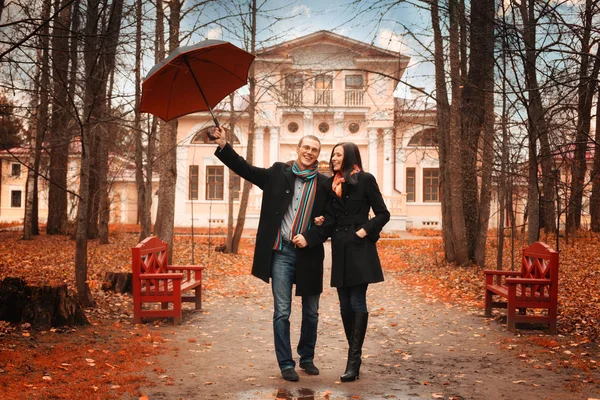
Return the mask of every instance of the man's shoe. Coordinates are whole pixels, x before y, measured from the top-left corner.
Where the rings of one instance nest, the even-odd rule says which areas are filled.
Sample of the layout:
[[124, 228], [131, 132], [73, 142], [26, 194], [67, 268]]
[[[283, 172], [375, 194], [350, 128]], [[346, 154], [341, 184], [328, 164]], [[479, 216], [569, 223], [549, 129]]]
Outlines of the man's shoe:
[[299, 377], [294, 368], [293, 367], [291, 368], [287, 368], [281, 371], [282, 377], [284, 380], [288, 381], [292, 381], [294, 382], [299, 380]]
[[304, 370], [307, 374], [312, 375], [319, 375], [319, 369], [315, 366], [313, 362], [305, 362], [307, 363], [302, 363], [300, 364], [300, 368]]

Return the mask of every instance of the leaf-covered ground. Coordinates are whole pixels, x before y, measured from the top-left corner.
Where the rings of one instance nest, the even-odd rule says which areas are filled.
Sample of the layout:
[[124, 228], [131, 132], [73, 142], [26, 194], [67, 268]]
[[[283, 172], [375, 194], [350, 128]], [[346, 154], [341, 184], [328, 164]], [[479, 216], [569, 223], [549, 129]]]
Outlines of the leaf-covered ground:
[[[132, 324], [132, 304], [130, 296], [101, 291], [101, 286], [105, 272], [131, 271], [131, 247], [137, 243], [137, 234], [122, 228], [111, 232], [111, 244], [100, 246], [96, 240], [89, 243], [89, 283], [98, 306], [86, 311], [92, 326], [72, 329], [55, 329], [45, 332], [32, 331], [28, 326], [13, 326], [0, 322], [0, 392], [3, 398], [52, 398], [61, 399], [90, 398], [121, 398], [123, 394], [136, 395], [140, 386], [147, 385], [140, 370], [153, 367], [160, 374], [160, 366], [153, 364], [156, 355], [163, 351], [163, 344], [175, 330], [166, 329], [162, 338], [141, 325]], [[442, 243], [438, 236], [416, 240], [398, 240], [391, 238], [379, 242], [380, 255], [385, 269], [391, 271], [410, 287], [417, 287], [429, 297], [441, 301], [483, 307], [483, 276], [480, 267], [458, 268], [444, 264]], [[582, 235], [567, 245], [561, 241], [560, 251], [559, 333], [568, 337], [571, 344], [600, 340], [598, 317], [600, 313], [600, 244], [597, 236]], [[23, 277], [28, 283], [36, 285], [66, 283], [72, 289], [74, 285], [74, 242], [67, 237], [42, 235], [31, 241], [21, 241], [19, 232], [0, 232], [0, 279], [9, 276]], [[241, 276], [249, 275], [252, 256], [253, 238], [243, 240], [237, 257], [216, 251], [224, 242], [223, 236], [208, 236], [206, 231], [196, 235], [192, 251], [190, 236], [176, 236], [174, 244], [174, 262], [184, 264], [194, 263], [208, 265], [204, 279], [205, 297], [244, 297], [248, 290]], [[559, 343], [530, 336], [529, 341], [541, 340], [540, 350], [557, 351]], [[488, 254], [488, 268], [494, 268], [496, 239], [490, 236]], [[518, 240], [515, 244], [515, 269], [519, 264], [519, 250], [525, 244]], [[510, 258], [505, 256], [504, 269], [511, 269]], [[505, 255], [510, 254], [512, 243], [507, 239]], [[553, 238], [547, 238], [548, 243], [554, 244]], [[428, 232], [423, 236], [436, 236]]]
[[[577, 336], [579, 341], [600, 341], [600, 239], [598, 235], [582, 234], [566, 244], [562, 238], [559, 247], [560, 251], [559, 272], [559, 304], [558, 329], [560, 334]], [[444, 254], [441, 239], [425, 239], [421, 240], [380, 241], [379, 246], [382, 262], [387, 269], [401, 272], [407, 282], [413, 282], [417, 285], [425, 287], [430, 294], [446, 301], [454, 301], [483, 308], [484, 294], [483, 268], [477, 266], [463, 267], [448, 266], [444, 261]], [[521, 239], [511, 242], [510, 238], [506, 238], [504, 247], [503, 270], [520, 269], [520, 249], [526, 247], [525, 241]], [[497, 238], [489, 237], [486, 258], [486, 269], [496, 269], [497, 247]], [[556, 248], [555, 236], [541, 239]], [[515, 250], [512, 264], [511, 257], [513, 247]]]

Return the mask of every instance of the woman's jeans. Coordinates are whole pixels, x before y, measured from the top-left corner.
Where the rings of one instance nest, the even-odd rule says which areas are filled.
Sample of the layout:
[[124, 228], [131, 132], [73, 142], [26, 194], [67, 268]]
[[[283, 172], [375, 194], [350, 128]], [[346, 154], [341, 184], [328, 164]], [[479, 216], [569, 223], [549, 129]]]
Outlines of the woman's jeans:
[[[292, 297], [292, 287], [295, 279], [296, 249], [292, 242], [285, 242], [281, 251], [274, 251], [272, 265], [272, 288], [274, 299], [274, 306], [273, 325], [275, 350], [280, 370], [296, 367], [292, 354], [290, 340], [290, 325], [289, 318], [291, 313]], [[318, 320], [319, 294], [310, 296], [302, 296], [302, 319], [300, 339], [298, 344], [297, 351], [300, 356], [300, 364], [313, 361], [317, 335]]]
[[338, 296], [340, 303], [340, 310], [342, 314], [347, 314], [359, 312], [367, 312], [366, 295], [368, 284], [363, 284], [359, 285], [342, 287], [337, 288]]

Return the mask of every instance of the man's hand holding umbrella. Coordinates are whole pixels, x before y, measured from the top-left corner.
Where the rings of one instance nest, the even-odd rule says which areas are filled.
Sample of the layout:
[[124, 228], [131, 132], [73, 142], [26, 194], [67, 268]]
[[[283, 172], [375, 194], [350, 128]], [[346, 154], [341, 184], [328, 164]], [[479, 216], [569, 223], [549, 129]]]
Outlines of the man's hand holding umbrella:
[[226, 137], [226, 133], [224, 128], [220, 126], [217, 126], [211, 133], [210, 138], [215, 141], [215, 142], [221, 149], [225, 146], [227, 142]]

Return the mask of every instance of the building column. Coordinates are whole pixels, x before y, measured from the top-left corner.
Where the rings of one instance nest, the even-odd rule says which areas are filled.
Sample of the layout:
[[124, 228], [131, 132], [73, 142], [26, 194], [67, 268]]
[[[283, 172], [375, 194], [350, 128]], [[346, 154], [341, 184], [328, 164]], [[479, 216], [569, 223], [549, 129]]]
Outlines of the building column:
[[127, 223], [128, 211], [128, 206], [127, 208], [128, 203], [127, 188], [124, 186], [121, 191], [121, 202], [120, 206], [121, 210], [120, 222], [123, 223]]
[[334, 137], [338, 138], [342, 138], [344, 135], [344, 113], [342, 112], [335, 112], [334, 115]]
[[272, 165], [276, 162], [279, 161], [279, 127], [270, 127], [270, 165]]
[[258, 127], [255, 131], [255, 160], [254, 165], [258, 167], [264, 167], [264, 133], [262, 127]]
[[392, 135], [394, 129], [388, 128], [384, 130], [383, 137], [383, 154], [384, 158], [383, 163], [383, 194], [390, 197], [393, 193], [393, 170], [394, 158], [393, 139]]
[[377, 180], [378, 174], [378, 162], [377, 158], [378, 138], [377, 128], [368, 128], [368, 153], [369, 159], [368, 170]]
[[313, 112], [309, 110], [305, 111], [304, 112], [304, 131], [302, 132], [302, 136], [311, 135], [313, 135]]

